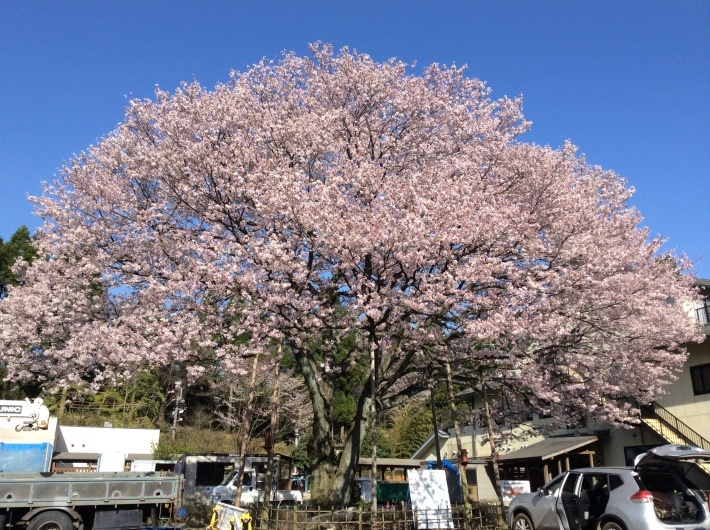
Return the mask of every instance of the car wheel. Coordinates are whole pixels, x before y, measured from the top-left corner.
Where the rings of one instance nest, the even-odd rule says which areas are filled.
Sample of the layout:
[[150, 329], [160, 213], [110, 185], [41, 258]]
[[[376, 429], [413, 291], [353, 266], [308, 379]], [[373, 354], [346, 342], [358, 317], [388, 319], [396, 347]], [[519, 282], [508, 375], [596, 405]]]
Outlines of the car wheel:
[[64, 512], [56, 511], [47, 511], [39, 514], [31, 520], [27, 527], [27, 530], [73, 530], [73, 522], [70, 516]]
[[512, 523], [511, 530], [534, 530], [533, 524], [527, 515], [523, 513], [518, 513], [514, 518]]
[[625, 530], [625, 529], [621, 524], [614, 521], [609, 521], [603, 523], [598, 526], [598, 530]]

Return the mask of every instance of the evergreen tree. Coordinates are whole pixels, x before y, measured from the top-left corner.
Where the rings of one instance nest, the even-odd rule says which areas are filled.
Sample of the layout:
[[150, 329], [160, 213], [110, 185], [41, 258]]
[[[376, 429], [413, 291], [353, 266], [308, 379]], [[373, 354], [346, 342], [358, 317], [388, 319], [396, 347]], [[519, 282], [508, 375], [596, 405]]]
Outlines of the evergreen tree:
[[7, 294], [8, 286], [18, 284], [20, 280], [12, 270], [12, 268], [18, 258], [22, 258], [29, 263], [33, 261], [37, 254], [36, 250], [33, 244], [33, 239], [27, 227], [23, 225], [10, 237], [9, 241], [5, 242], [0, 237], [0, 298], [4, 298]]

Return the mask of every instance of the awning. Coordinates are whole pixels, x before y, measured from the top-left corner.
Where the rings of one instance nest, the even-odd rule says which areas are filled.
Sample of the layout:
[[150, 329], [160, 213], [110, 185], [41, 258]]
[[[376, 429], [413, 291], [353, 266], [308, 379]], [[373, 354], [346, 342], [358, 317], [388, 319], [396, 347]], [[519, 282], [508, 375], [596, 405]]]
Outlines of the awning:
[[568, 453], [584, 447], [593, 443], [599, 439], [595, 436], [575, 436], [573, 437], [565, 437], [549, 438], [528, 446], [499, 456], [501, 461], [505, 461], [531, 459], [540, 459], [545, 460], [553, 458], [559, 455]]
[[[53, 454], [53, 461], [98, 461], [100, 455], [99, 453], [83, 452], [61, 452]], [[126, 460], [130, 461], [137, 460], [150, 460], [154, 459], [153, 454], [142, 454], [130, 453], [126, 455]]]
[[53, 459], [55, 461], [97, 461], [99, 457], [99, 453], [93, 453], [71, 452], [60, 452], [54, 454]]
[[[388, 458], [377, 458], [377, 463], [378, 467], [394, 467], [410, 469], [418, 469], [425, 468], [427, 464], [427, 461], [416, 460], [412, 459]], [[358, 463], [360, 467], [372, 466], [372, 458], [360, 457]]]

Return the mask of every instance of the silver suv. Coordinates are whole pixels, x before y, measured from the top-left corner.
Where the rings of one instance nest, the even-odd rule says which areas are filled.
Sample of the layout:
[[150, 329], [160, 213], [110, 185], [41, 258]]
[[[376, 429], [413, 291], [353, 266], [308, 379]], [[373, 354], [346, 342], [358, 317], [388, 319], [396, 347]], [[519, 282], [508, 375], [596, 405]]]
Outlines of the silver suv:
[[508, 523], [511, 530], [710, 530], [710, 509], [707, 495], [688, 478], [689, 473], [702, 473], [694, 463], [710, 462], [710, 453], [697, 447], [681, 445], [664, 445], [637, 457], [634, 467], [605, 467], [574, 469], [558, 476], [535, 493], [518, 495], [511, 503], [508, 512]]

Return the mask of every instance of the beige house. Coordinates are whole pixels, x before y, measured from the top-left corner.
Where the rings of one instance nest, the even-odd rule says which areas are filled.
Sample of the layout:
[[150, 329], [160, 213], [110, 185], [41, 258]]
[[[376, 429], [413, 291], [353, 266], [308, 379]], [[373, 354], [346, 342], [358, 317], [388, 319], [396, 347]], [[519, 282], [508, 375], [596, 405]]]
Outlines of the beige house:
[[[689, 345], [689, 357], [677, 380], [666, 388], [666, 394], [650, 405], [643, 407], [641, 424], [631, 429], [615, 429], [608, 425], [589, 421], [583, 429], [557, 431], [548, 436], [531, 433], [531, 427], [549, 421], [534, 417], [528, 422], [507, 430], [503, 429], [507, 442], [497, 447], [502, 480], [528, 480], [533, 490], [542, 485], [556, 475], [569, 469], [598, 465], [617, 466], [632, 465], [635, 456], [655, 446], [670, 443], [695, 445], [710, 451], [710, 339], [701, 343]], [[485, 441], [485, 433], [469, 424], [461, 428], [461, 443], [468, 456], [469, 464], [466, 472], [471, 498], [481, 500], [497, 498], [493, 479], [491, 449]], [[458, 461], [457, 444], [453, 427], [431, 436], [411, 458], [422, 460], [437, 460], [437, 450], [441, 458]], [[697, 280], [697, 284], [704, 296], [703, 302], [689, 309], [693, 315], [703, 326], [706, 336], [710, 334], [710, 280]], [[482, 407], [482, 397], [473, 390], [459, 396], [461, 400], [471, 402], [473, 410]], [[710, 467], [707, 478], [710, 490]]]
[[[703, 342], [688, 345], [689, 357], [677, 380], [667, 387], [666, 394], [660, 397], [657, 401], [642, 409], [642, 423], [633, 430], [614, 431], [614, 443], [610, 447], [607, 464], [612, 465], [628, 463], [634, 448], [642, 448], [665, 443], [694, 445], [710, 451], [710, 339]], [[691, 308], [692, 313], [702, 326], [706, 337], [710, 334], [710, 280], [698, 279], [697, 284], [703, 295], [702, 302]]]

